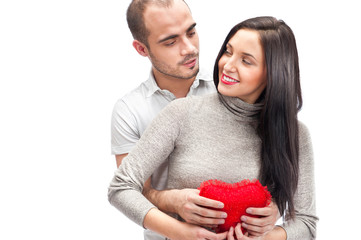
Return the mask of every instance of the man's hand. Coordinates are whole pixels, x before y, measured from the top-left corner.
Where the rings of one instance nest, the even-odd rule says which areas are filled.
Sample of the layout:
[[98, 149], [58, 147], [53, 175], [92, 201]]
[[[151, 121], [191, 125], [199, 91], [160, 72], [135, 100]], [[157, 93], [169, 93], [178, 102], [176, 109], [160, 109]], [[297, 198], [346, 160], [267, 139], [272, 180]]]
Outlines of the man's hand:
[[[225, 205], [221, 202], [213, 200], [203, 197], [199, 196], [199, 190], [195, 189], [184, 189], [178, 190], [175, 194], [176, 198], [175, 202], [176, 206], [175, 207], [176, 211], [186, 222], [202, 226], [209, 227], [213, 228], [218, 226], [219, 224], [223, 224], [227, 215], [226, 213], [221, 211], [224, 206]], [[218, 209], [220, 210], [213, 210]]]
[[242, 227], [246, 229], [250, 236], [261, 236], [272, 230], [274, 228], [277, 221], [280, 217], [279, 209], [278, 209], [277, 205], [272, 202], [270, 202], [272, 203], [268, 206], [264, 208], [249, 208], [245, 211], [251, 215], [255, 215], [259, 216], [259, 218], [244, 216], [241, 217]]
[[177, 189], [165, 190], [159, 191], [152, 188], [151, 183], [149, 178], [144, 185], [143, 192], [144, 196], [149, 200], [162, 211], [165, 212], [175, 213], [179, 215], [188, 223], [206, 227], [213, 228], [217, 227], [219, 224], [223, 224], [227, 215], [226, 213], [220, 210], [225, 206], [222, 202], [217, 201], [206, 198], [199, 196], [199, 190], [195, 189], [183, 189], [179, 190]]

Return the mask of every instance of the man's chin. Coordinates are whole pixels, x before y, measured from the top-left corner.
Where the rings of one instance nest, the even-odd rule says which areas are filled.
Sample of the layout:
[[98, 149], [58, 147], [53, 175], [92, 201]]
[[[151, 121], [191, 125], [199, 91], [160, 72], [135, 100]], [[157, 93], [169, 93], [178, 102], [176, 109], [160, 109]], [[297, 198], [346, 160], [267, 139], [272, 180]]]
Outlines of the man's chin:
[[190, 73], [185, 77], [183, 78], [187, 79], [190, 79], [195, 77], [199, 72], [199, 68], [197, 65], [194, 69], [193, 68], [191, 73]]

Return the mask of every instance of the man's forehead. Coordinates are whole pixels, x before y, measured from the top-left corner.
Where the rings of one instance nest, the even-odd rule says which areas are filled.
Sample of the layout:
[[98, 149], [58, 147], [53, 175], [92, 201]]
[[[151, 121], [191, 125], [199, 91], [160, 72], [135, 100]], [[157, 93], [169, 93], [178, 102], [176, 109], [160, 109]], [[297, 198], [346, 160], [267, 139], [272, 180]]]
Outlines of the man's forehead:
[[195, 23], [189, 10], [187, 6], [183, 2], [183, 6], [177, 9], [175, 5], [168, 7], [161, 7], [156, 5], [152, 5], [147, 8], [144, 14], [144, 22], [147, 29], [150, 33], [150, 35], [162, 37], [158, 35], [181, 34], [185, 32]]

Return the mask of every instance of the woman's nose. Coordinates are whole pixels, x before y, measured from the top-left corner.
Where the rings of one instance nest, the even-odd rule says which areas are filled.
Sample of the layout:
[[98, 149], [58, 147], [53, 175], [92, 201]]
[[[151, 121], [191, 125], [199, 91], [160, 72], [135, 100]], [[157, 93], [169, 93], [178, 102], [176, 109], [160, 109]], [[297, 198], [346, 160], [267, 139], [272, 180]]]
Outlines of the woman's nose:
[[225, 64], [224, 66], [224, 70], [228, 72], [235, 72], [236, 70], [235, 63], [233, 59], [231, 58], [229, 58]]

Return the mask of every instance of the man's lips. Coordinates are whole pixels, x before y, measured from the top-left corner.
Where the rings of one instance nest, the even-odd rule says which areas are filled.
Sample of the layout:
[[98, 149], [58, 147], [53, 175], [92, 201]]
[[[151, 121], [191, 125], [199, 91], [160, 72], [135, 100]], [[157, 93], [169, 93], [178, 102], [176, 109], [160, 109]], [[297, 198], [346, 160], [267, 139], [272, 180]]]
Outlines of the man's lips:
[[197, 62], [197, 58], [192, 58], [194, 59], [189, 60], [182, 64], [185, 66], [189, 68], [193, 68], [196, 64]]
[[222, 74], [221, 78], [221, 82], [227, 85], [233, 85], [239, 83], [239, 81], [233, 78], [231, 78], [231, 77], [224, 74]]

